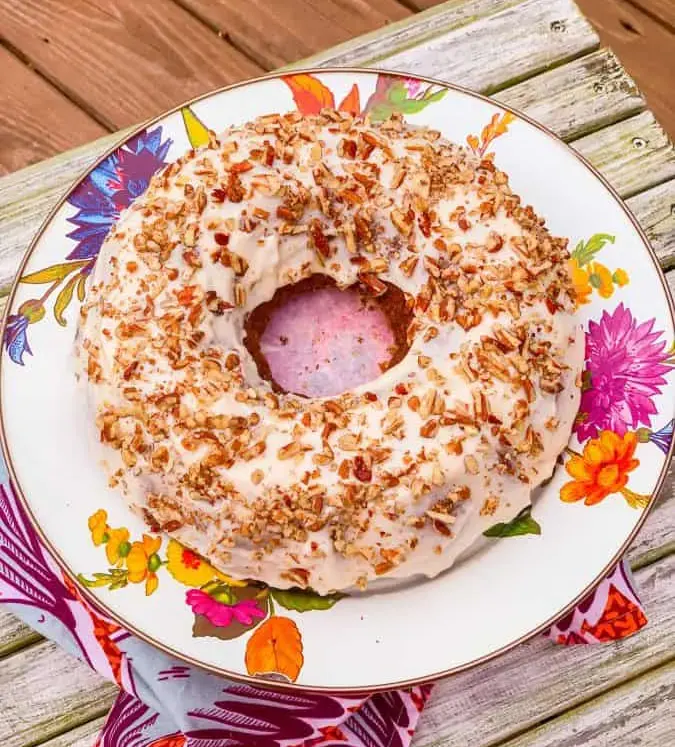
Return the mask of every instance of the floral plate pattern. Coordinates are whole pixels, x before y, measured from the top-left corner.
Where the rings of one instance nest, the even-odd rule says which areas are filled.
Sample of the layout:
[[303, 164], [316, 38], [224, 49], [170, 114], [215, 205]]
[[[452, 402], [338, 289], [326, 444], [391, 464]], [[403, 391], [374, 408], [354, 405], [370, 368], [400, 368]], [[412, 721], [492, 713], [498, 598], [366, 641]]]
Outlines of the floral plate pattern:
[[[32, 246], [11, 297], [5, 321], [1, 367], [3, 447], [19, 493], [43, 536], [69, 572], [122, 625], [176, 655], [230, 677], [333, 690], [373, 689], [432, 679], [483, 660], [548, 626], [601, 578], [637, 530], [665, 471], [672, 446], [675, 356], [672, 305], [654, 259], [637, 226], [604, 182], [551, 135], [524, 117], [476, 95], [435, 82], [388, 73], [339, 70], [296, 73], [266, 78], [211, 94], [162, 117], [127, 139], [80, 179], [46, 223]], [[152, 175], [189, 148], [207, 143], [211, 131], [272, 111], [318, 112], [327, 106], [381, 120], [398, 111], [410, 122], [432, 126], [486, 158], [493, 158], [511, 177], [514, 188], [544, 216], [551, 231], [572, 238], [570, 265], [587, 339], [581, 406], [563, 464], [530, 508], [486, 531], [485, 547], [448, 574], [391, 592], [328, 597], [233, 580], [173, 540], [147, 530], [106, 485], [91, 450], [92, 434], [73, 382], [70, 359], [78, 308], [103, 239], [122, 211], [145, 190]], [[553, 575], [560, 581], [553, 590], [547, 580]]]

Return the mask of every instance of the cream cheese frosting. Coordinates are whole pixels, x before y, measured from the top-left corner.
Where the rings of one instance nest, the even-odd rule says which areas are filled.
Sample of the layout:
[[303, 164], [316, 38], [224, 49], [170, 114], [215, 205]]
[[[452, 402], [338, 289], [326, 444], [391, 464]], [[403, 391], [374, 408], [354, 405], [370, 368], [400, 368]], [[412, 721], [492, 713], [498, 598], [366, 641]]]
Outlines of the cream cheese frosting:
[[[530, 503], [533, 489], [549, 477], [568, 440], [577, 410], [584, 345], [568, 270], [567, 240], [551, 236], [532, 209], [523, 206], [494, 162], [444, 140], [437, 131], [410, 127], [397, 118], [377, 125], [341, 112], [325, 111], [316, 116], [270, 115], [228, 130], [166, 167], [122, 215], [102, 246], [81, 315], [75, 350], [87, 395], [111, 468], [111, 480], [154, 529], [161, 529], [199, 553], [232, 577], [259, 580], [279, 588], [310, 587], [320, 593], [365, 586], [374, 579], [438, 575], [492, 525], [509, 520]], [[375, 296], [392, 284], [405, 292], [411, 315], [406, 357], [375, 380], [335, 397], [313, 399], [275, 391], [261, 376], [244, 342], [246, 318], [280, 288], [316, 274], [328, 275], [343, 289], [358, 283]]]

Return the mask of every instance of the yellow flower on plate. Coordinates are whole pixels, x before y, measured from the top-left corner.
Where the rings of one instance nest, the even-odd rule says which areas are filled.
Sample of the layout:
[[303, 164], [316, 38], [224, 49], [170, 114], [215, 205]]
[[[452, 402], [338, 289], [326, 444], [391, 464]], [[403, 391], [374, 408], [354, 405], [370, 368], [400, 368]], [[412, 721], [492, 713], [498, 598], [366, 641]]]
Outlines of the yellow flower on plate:
[[172, 539], [169, 543], [167, 550], [167, 570], [176, 580], [188, 586], [198, 588], [213, 580], [217, 575], [217, 571], [197, 554]]
[[629, 282], [629, 277], [626, 271], [618, 267], [615, 271], [612, 278], [615, 284], [621, 287], [626, 286]]
[[158, 587], [158, 576], [154, 573], [150, 573], [146, 580], [146, 586], [145, 588], [146, 596], [150, 596]]
[[173, 539], [169, 543], [167, 550], [167, 570], [179, 582], [187, 586], [198, 588], [215, 579], [221, 580], [230, 586], [246, 587], [246, 582], [235, 580], [219, 571], [200, 556]]
[[107, 523], [107, 511], [100, 509], [88, 518], [88, 526], [90, 530], [93, 542], [96, 547], [108, 541], [110, 528]]
[[106, 554], [109, 564], [120, 566], [124, 558], [129, 554], [131, 547], [129, 543], [129, 531], [125, 528], [118, 528], [116, 529], [109, 529], [108, 533], [109, 537], [106, 544]]
[[589, 279], [591, 285], [598, 290], [600, 296], [604, 298], [608, 298], [612, 296], [614, 289], [612, 274], [607, 267], [596, 262], [592, 264]]
[[573, 285], [575, 290], [577, 306], [580, 306], [589, 302], [589, 298], [593, 289], [589, 280], [589, 275], [586, 270], [580, 267], [576, 259], [570, 259], [569, 266]]
[[161, 564], [161, 560], [157, 554], [161, 546], [162, 538], [143, 535], [143, 540], [133, 542], [126, 558], [126, 564], [128, 573], [127, 578], [132, 583], [146, 583], [146, 596], [150, 595], [156, 590], [158, 583], [156, 572]]

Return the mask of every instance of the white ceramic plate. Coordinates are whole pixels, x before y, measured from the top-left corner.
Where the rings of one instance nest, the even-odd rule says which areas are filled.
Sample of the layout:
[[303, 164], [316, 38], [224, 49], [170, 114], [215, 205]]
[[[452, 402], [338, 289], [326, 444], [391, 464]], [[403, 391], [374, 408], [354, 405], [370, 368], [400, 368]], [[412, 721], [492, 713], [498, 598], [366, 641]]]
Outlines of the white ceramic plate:
[[[281, 686], [332, 690], [371, 690], [435, 679], [493, 656], [547, 627], [593, 587], [619, 558], [643, 521], [666, 470], [671, 444], [675, 392], [673, 306], [652, 252], [634, 219], [600, 176], [554, 136], [526, 118], [477, 95], [428, 80], [357, 70], [321, 70], [264, 78], [210, 94], [151, 122], [104, 158], [73, 187], [46, 222], [29, 251], [8, 304], [1, 369], [3, 447], [16, 487], [42, 536], [69, 574], [120, 624], [168, 652], [231, 678], [278, 681]], [[375, 119], [400, 110], [410, 122], [438, 128], [447, 138], [493, 154], [498, 165], [510, 175], [512, 187], [544, 217], [552, 233], [570, 238], [576, 283], [584, 301], [580, 312], [588, 333], [587, 366], [579, 427], [564, 458], [575, 479], [562, 467], [536, 501], [531, 515], [492, 532], [511, 536], [490, 539], [481, 551], [443, 576], [393, 591], [329, 600], [262, 589], [223, 586], [210, 615], [197, 617], [186, 601], [186, 591], [215, 587], [213, 569], [162, 536], [141, 538], [147, 530], [108, 485], [91, 449], [92, 432], [75, 391], [71, 357], [79, 305], [101, 241], [121, 209], [143, 191], [154, 171], [202, 141], [205, 126], [216, 131], [273, 111], [317, 111], [322, 104], [369, 112]], [[243, 600], [252, 598], [261, 614], [249, 619]]]

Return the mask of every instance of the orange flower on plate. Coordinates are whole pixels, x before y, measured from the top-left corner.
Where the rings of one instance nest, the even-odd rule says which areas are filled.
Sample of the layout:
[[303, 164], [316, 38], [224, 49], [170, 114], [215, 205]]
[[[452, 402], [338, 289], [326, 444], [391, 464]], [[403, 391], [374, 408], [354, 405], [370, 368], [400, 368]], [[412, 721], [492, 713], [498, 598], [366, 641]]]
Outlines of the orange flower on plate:
[[621, 268], [617, 268], [612, 277], [613, 282], [620, 287], [626, 286], [629, 282], [629, 277], [626, 271]]
[[253, 675], [270, 674], [276, 674], [281, 675], [291, 682], [295, 682], [304, 663], [302, 638], [296, 624], [290, 619], [276, 616], [272, 616], [259, 626], [247, 642], [245, 660], [248, 673]]
[[577, 307], [589, 302], [589, 298], [592, 293], [593, 288], [590, 282], [588, 272], [579, 265], [576, 259], [571, 259], [569, 265], [572, 281], [576, 295]]
[[108, 539], [106, 543], [106, 557], [111, 565], [115, 565], [119, 567], [122, 563], [123, 558], [128, 554], [131, 548], [129, 541], [129, 531], [125, 528], [119, 528], [115, 529], [109, 529], [108, 535]]
[[88, 518], [88, 527], [91, 533], [92, 539], [95, 546], [99, 546], [107, 542], [109, 538], [110, 527], [107, 523], [107, 511], [100, 509]]
[[598, 289], [599, 295], [603, 298], [610, 298], [614, 291], [614, 287], [612, 274], [608, 268], [600, 263], [594, 262], [591, 266], [589, 278], [590, 285]]
[[586, 505], [595, 505], [611, 494], [621, 492], [631, 506], [635, 495], [626, 488], [629, 473], [639, 465], [639, 461], [633, 458], [638, 441], [636, 433], [628, 432], [622, 437], [610, 431], [601, 431], [598, 438], [589, 440], [585, 445], [582, 455], [574, 454], [566, 465], [566, 471], [574, 480], [565, 484], [561, 490], [561, 499], [566, 502], [576, 502], [583, 499]]
[[162, 562], [157, 554], [162, 542], [162, 537], [152, 537], [148, 535], [143, 535], [143, 540], [132, 543], [131, 548], [126, 558], [126, 562], [128, 574], [128, 580], [132, 583], [141, 583], [145, 580], [146, 596], [150, 595], [157, 589], [158, 581], [156, 573]]

